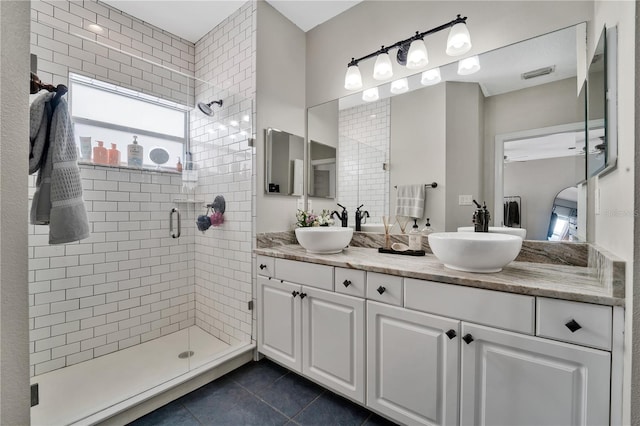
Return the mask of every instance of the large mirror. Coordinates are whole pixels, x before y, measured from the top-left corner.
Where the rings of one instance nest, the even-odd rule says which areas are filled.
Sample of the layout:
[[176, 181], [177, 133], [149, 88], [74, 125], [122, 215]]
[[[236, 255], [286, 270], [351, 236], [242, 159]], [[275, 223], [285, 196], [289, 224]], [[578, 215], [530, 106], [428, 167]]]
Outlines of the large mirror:
[[275, 128], [266, 128], [265, 133], [265, 193], [271, 195], [277, 195], [300, 196], [304, 195], [304, 138]]
[[[331, 138], [338, 140], [336, 201], [353, 211], [362, 203], [371, 216], [370, 222], [380, 222], [383, 215], [395, 215], [395, 188], [399, 185], [437, 182], [437, 188], [427, 188], [425, 215], [418, 223], [422, 226], [428, 217], [435, 231], [455, 231], [459, 226], [470, 226], [474, 208], [468, 197], [485, 202], [496, 211], [491, 211], [496, 226], [503, 225], [504, 196], [520, 196], [523, 206], [526, 202], [518, 188], [504, 189], [503, 173], [496, 174], [495, 170], [503, 167], [503, 160], [496, 161], [496, 136], [536, 129], [577, 124], [578, 128], [572, 130], [576, 150], [584, 133], [584, 101], [578, 97], [577, 66], [578, 54], [585, 29], [584, 23], [479, 55], [480, 71], [470, 75], [458, 75], [458, 62], [440, 67], [441, 81], [431, 82], [420, 73], [408, 78], [409, 90], [402, 94], [391, 94], [390, 83], [378, 87], [379, 100], [365, 103], [360, 92], [309, 109], [308, 140], [322, 140], [322, 131], [331, 133]], [[536, 220], [543, 231], [530, 233], [527, 238], [546, 239], [552, 202], [559, 189], [576, 184], [585, 178], [584, 155], [573, 155], [572, 182], [563, 180], [562, 186], [553, 192]], [[549, 178], [553, 180], [559, 169], [551, 167]], [[551, 161], [540, 158], [538, 163], [548, 168]]]

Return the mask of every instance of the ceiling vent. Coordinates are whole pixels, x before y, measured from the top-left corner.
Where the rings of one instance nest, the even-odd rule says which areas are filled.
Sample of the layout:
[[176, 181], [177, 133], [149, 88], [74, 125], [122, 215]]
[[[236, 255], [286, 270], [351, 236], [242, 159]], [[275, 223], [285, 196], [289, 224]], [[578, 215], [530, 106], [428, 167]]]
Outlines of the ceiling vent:
[[555, 66], [548, 66], [550, 67], [546, 67], [527, 72], [521, 74], [521, 78], [524, 80], [532, 79], [553, 73], [555, 70]]

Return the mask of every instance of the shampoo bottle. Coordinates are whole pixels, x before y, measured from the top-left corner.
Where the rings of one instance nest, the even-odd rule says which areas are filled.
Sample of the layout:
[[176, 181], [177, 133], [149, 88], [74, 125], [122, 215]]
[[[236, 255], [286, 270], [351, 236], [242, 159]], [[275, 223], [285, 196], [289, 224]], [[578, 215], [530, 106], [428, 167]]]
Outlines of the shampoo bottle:
[[134, 167], [142, 167], [143, 163], [143, 150], [144, 150], [142, 146], [138, 144], [137, 140], [137, 136], [133, 136], [134, 139], [132, 143], [128, 145], [127, 156], [127, 162], [129, 166]]
[[105, 142], [101, 141], [97, 141], [98, 145], [98, 146], [93, 148], [93, 157], [94, 163], [99, 164], [104, 164], [104, 165], [108, 164], [108, 154], [107, 149], [103, 146]]
[[409, 250], [417, 251], [422, 249], [422, 235], [419, 230], [417, 223], [417, 219], [414, 219], [414, 224], [412, 228], [409, 233]]
[[115, 166], [119, 166], [120, 165], [120, 161], [121, 155], [119, 150], [117, 150], [117, 145], [113, 143], [111, 145], [111, 149], [109, 149], [108, 154], [108, 161], [109, 165]]

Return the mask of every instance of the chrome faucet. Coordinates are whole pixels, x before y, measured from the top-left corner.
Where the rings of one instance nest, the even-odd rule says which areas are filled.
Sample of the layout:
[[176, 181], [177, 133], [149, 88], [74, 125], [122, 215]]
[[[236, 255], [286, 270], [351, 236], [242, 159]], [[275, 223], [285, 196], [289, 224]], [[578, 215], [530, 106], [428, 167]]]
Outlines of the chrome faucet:
[[474, 224], [474, 232], [488, 232], [489, 230], [490, 213], [486, 206], [486, 202], [483, 202], [482, 206], [475, 200], [472, 201], [477, 207], [473, 215], [472, 220]]
[[341, 226], [343, 227], [347, 227], [348, 225], [348, 213], [346, 207], [345, 207], [338, 203], [337, 205], [342, 208], [342, 212], [338, 213], [337, 211], [333, 211], [331, 214], [332, 219], [333, 218], [335, 214], [341, 222]]
[[355, 214], [355, 222], [356, 224], [355, 231], [361, 231], [361, 225], [366, 222], [366, 218], [370, 217], [370, 216], [368, 211], [360, 211], [360, 210], [363, 206], [363, 204], [358, 207], [357, 208]]

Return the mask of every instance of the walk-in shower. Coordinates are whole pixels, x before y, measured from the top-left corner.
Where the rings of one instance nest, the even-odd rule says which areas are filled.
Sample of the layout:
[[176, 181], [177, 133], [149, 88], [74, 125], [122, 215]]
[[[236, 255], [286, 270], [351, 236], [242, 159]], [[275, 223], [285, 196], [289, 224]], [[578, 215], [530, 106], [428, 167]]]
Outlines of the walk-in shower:
[[[252, 358], [253, 292], [251, 272], [253, 227], [252, 197], [253, 179], [253, 150], [248, 141], [253, 135], [253, 78], [251, 72], [212, 83], [215, 71], [231, 58], [212, 56], [207, 47], [215, 40], [225, 40], [223, 28], [231, 26], [252, 27], [253, 5], [249, 2], [194, 45], [99, 2], [32, 2], [31, 53], [39, 56], [37, 74], [45, 83], [69, 85], [68, 100], [75, 127], [75, 136], [116, 145], [124, 160], [119, 165], [97, 165], [90, 159], [79, 162], [84, 195], [92, 236], [82, 241], [61, 245], [49, 245], [47, 226], [29, 225], [30, 368], [32, 384], [38, 384], [39, 403], [32, 407], [32, 424], [92, 424], [117, 415], [125, 422], [129, 406], [153, 401], [160, 392], [173, 392], [215, 377]], [[182, 173], [173, 160], [159, 167], [149, 162], [148, 152], [159, 145], [171, 152], [177, 145], [183, 155], [189, 151], [198, 174], [194, 185], [183, 186]], [[195, 220], [219, 194], [227, 199], [224, 223], [200, 233]], [[143, 167], [126, 166], [127, 147], [135, 134], [144, 151]], [[110, 24], [108, 35], [99, 36], [81, 28], [93, 19], [96, 25], [102, 18]], [[224, 99], [224, 108], [216, 109], [214, 119], [203, 120], [197, 106], [203, 113], [214, 104], [222, 107], [222, 100], [206, 103], [211, 99]], [[180, 211], [181, 233], [171, 232], [170, 211]], [[78, 17], [77, 26], [57, 20], [57, 16]], [[35, 176], [29, 176], [29, 199], [35, 191]], [[115, 103], [91, 102], [98, 94]], [[252, 31], [247, 31], [247, 43], [252, 43]]]

